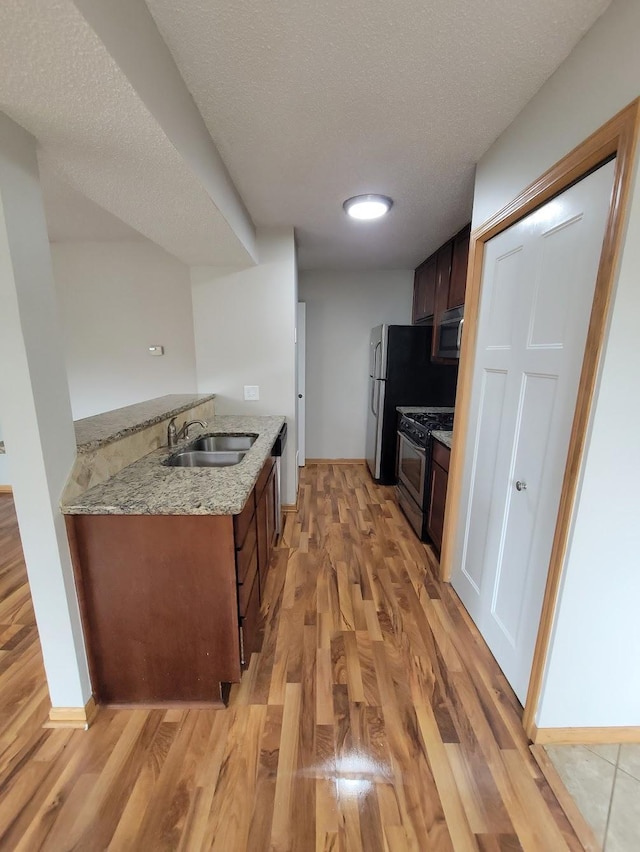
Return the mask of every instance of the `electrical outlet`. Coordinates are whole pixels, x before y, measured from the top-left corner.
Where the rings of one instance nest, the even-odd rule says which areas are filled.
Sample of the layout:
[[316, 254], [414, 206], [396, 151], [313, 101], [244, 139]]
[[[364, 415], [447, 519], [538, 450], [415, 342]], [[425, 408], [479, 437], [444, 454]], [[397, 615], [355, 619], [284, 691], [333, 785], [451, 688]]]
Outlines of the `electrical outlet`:
[[248, 401], [259, 401], [259, 386], [244, 385], [244, 399]]

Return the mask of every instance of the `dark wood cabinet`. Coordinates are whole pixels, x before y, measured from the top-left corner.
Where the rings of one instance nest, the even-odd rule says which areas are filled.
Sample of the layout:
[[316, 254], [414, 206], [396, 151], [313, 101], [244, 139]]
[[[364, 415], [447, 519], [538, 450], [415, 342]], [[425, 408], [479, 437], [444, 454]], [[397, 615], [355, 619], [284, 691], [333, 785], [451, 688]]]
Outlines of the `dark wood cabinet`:
[[[274, 528], [275, 458], [270, 456], [264, 464], [253, 492], [241, 514], [234, 519], [236, 523], [236, 542], [237, 550], [236, 561], [238, 584], [238, 593], [241, 665], [245, 667], [249, 665], [251, 654], [259, 649], [260, 629], [260, 605], [265, 586], [267, 572], [274, 543]], [[238, 531], [247, 526], [244, 543], [238, 541]], [[242, 554], [246, 551], [250, 551], [249, 566], [245, 568], [246, 557]], [[243, 516], [251, 515], [248, 525]]]
[[261, 481], [256, 487], [256, 522], [258, 546], [258, 561], [260, 581], [260, 595], [262, 596], [266, 579], [266, 573], [268, 569], [272, 550], [275, 543], [276, 523], [276, 468], [271, 459], [271, 465], [261, 491], [260, 492]]
[[440, 326], [443, 313], [450, 308], [459, 307], [464, 305], [471, 225], [469, 224], [416, 268], [414, 276], [414, 286], [412, 323], [433, 322], [434, 329], [432, 341], [432, 360], [444, 363], [456, 363], [458, 361], [438, 358]]
[[432, 459], [430, 503], [427, 524], [427, 531], [439, 554], [441, 548], [444, 525], [444, 521], [450, 454], [450, 450], [438, 441], [434, 441]]
[[415, 270], [414, 283], [413, 317], [412, 320], [413, 324], [420, 323], [433, 318], [435, 308], [436, 290], [436, 278], [437, 274], [436, 265], [436, 256], [434, 255], [422, 264]]
[[260, 608], [259, 583], [256, 577], [256, 581], [253, 586], [246, 605], [245, 614], [242, 619], [242, 624], [240, 637], [241, 641], [241, 645], [240, 649], [242, 664], [244, 667], [248, 666], [251, 658], [251, 654], [260, 650], [262, 642], [260, 627]]
[[451, 272], [453, 242], [449, 241], [442, 246], [436, 254], [436, 290], [434, 316], [434, 329], [432, 339], [432, 360], [444, 361], [437, 356], [439, 344], [440, 323], [443, 312], [447, 309], [448, 296]]
[[274, 457], [269, 457], [241, 513], [235, 516], [76, 515], [66, 518], [94, 693], [97, 703], [119, 704], [219, 703], [223, 684], [239, 681], [242, 669], [260, 645], [260, 601], [275, 538], [276, 520], [276, 473]]
[[452, 258], [451, 275], [448, 295], [447, 308], [453, 308], [458, 307], [464, 304], [465, 300], [466, 283], [470, 241], [471, 226], [469, 224], [454, 237], [452, 245]]
[[259, 587], [260, 595], [263, 596], [267, 570], [270, 557], [270, 550], [267, 525], [267, 496], [265, 491], [258, 500], [256, 511], [257, 547], [257, 552], [259, 571]]
[[239, 624], [233, 521], [231, 516], [78, 515], [67, 518], [94, 695], [97, 703], [138, 704], [159, 704], [173, 701], [219, 703], [221, 682], [234, 682], [240, 679]]
[[277, 531], [277, 514], [278, 508], [276, 504], [277, 497], [276, 492], [276, 474], [274, 468], [266, 489], [267, 511], [266, 515], [267, 519], [267, 540], [269, 544], [269, 553], [275, 543]]

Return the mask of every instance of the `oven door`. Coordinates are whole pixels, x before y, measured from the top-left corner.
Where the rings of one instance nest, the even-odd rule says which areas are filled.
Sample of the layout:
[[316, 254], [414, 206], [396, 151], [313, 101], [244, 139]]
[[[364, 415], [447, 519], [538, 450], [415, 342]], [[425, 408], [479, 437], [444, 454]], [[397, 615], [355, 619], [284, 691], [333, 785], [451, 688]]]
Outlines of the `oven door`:
[[398, 432], [398, 480], [420, 508], [424, 508], [424, 498], [426, 474], [426, 450], [417, 445], [402, 432]]
[[401, 484], [398, 484], [396, 488], [397, 501], [405, 516], [414, 530], [417, 536], [422, 540], [424, 531], [424, 516], [423, 512], [405, 490]]

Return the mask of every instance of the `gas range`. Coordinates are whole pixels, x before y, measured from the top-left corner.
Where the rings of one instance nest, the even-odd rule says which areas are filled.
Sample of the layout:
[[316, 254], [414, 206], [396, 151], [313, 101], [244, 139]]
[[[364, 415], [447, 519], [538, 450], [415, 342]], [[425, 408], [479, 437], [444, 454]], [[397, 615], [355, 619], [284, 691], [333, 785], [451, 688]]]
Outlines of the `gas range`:
[[431, 432], [439, 430], [449, 431], [453, 428], [454, 416], [454, 412], [427, 412], [425, 413], [403, 413], [400, 418], [398, 426], [399, 432], [408, 436], [417, 444], [422, 447], [428, 447]]
[[402, 413], [398, 423], [397, 472], [398, 477], [397, 494], [399, 504], [418, 536], [424, 541], [429, 541], [428, 517], [432, 486], [432, 453], [433, 441], [432, 432], [440, 430], [447, 431], [453, 429], [454, 415], [453, 411], [428, 411], [430, 412]]

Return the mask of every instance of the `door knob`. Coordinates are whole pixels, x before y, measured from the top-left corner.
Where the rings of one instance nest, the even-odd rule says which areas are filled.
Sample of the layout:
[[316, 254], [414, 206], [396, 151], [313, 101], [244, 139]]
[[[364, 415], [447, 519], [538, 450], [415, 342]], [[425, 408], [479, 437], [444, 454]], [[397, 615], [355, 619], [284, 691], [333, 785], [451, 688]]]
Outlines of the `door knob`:
[[517, 490], [519, 491], [523, 491], [527, 489], [527, 485], [526, 482], [522, 481], [516, 481], [515, 485]]

